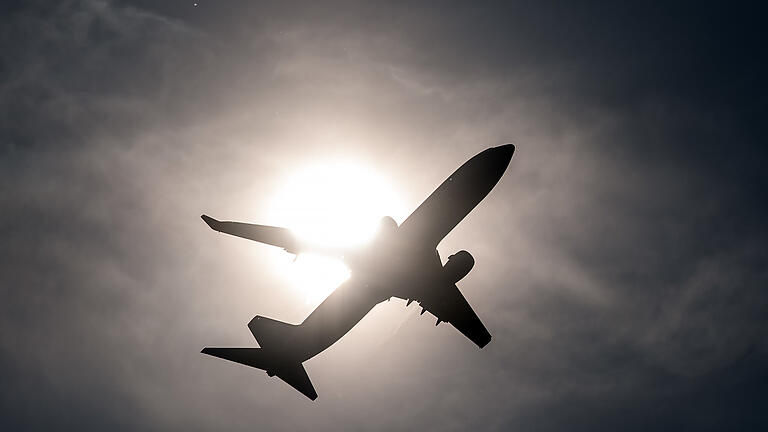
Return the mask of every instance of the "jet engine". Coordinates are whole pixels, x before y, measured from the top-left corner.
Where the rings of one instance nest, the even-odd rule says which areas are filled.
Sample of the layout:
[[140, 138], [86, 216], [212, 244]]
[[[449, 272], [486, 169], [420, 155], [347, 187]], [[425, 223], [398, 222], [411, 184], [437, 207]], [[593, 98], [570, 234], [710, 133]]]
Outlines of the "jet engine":
[[379, 232], [390, 232], [395, 231], [398, 227], [397, 223], [391, 216], [386, 216], [380, 219], [379, 226]]
[[470, 253], [464, 250], [462, 250], [450, 256], [443, 268], [444, 273], [449, 282], [455, 283], [457, 282], [466, 276], [474, 266], [474, 259]]

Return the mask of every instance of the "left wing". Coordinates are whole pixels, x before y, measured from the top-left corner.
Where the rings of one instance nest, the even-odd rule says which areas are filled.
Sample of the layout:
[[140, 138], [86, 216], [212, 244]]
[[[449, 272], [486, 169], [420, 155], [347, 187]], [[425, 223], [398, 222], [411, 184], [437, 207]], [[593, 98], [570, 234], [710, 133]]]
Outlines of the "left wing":
[[[412, 300], [417, 300], [422, 308], [422, 314], [427, 310], [437, 318], [437, 325], [444, 321], [453, 325], [456, 329], [481, 348], [490, 343], [491, 335], [465, 298], [455, 283], [451, 282], [445, 282], [443, 277], [438, 276], [432, 279], [434, 282], [422, 288], [415, 296], [408, 299], [408, 305]], [[443, 268], [438, 251], [434, 250], [433, 261], [434, 269], [439, 275]]]
[[455, 284], [450, 284], [449, 286], [439, 287], [439, 293], [432, 291], [432, 297], [424, 300], [420, 302], [422, 307], [437, 317], [438, 322], [444, 321], [453, 325], [456, 329], [481, 348], [482, 348], [490, 342], [491, 336], [486, 328]]

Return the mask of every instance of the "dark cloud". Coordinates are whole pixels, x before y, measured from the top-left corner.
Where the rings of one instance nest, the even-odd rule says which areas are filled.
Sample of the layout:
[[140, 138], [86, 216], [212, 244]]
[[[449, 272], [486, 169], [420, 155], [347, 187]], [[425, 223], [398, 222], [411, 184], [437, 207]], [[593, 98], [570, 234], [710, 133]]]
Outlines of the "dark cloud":
[[[765, 141], [760, 117], [766, 105], [759, 11], [749, 6], [697, 3], [690, 5], [403, 3], [382, 7], [359, 3], [144, 2], [90, 1], [4, 3], [0, 20], [0, 296], [0, 403], [3, 429], [300, 429], [581, 430], [594, 429], [765, 430], [767, 266]], [[216, 362], [197, 354], [204, 344], [253, 344], [245, 325], [255, 313], [297, 323], [310, 311], [266, 265], [265, 249], [212, 235], [197, 218], [202, 211], [259, 221], [282, 174], [315, 157], [351, 156], [369, 161], [395, 181], [411, 208], [461, 162], [483, 148], [511, 140], [519, 145], [509, 172], [489, 198], [440, 245], [442, 255], [465, 248], [473, 252], [478, 265], [460, 285], [495, 338], [480, 352], [446, 326], [439, 326], [396, 301], [380, 306], [335, 347], [306, 364], [321, 397], [313, 404], [262, 373]]]

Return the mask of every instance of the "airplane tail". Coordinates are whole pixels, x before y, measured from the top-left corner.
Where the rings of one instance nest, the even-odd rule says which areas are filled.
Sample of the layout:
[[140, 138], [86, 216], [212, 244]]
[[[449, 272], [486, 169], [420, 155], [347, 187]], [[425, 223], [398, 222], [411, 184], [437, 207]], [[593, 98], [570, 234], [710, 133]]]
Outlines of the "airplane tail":
[[206, 347], [201, 352], [209, 355], [260, 369], [265, 370], [269, 376], [276, 376], [312, 400], [317, 399], [317, 394], [310, 380], [306, 371], [301, 363], [291, 364], [278, 364], [279, 362], [267, 352], [260, 348], [212, 348]]
[[248, 323], [248, 327], [254, 337], [262, 348], [267, 348], [273, 351], [283, 350], [291, 345], [291, 343], [295, 343], [295, 338], [298, 334], [299, 326], [257, 315]]

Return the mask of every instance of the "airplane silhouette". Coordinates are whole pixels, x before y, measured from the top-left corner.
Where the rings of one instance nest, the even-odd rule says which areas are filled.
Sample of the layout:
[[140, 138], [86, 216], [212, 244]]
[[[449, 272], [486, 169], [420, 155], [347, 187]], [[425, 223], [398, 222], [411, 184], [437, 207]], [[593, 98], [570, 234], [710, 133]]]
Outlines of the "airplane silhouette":
[[261, 348], [203, 348], [202, 353], [265, 370], [268, 375], [278, 377], [313, 401], [318, 397], [302, 363], [328, 348], [347, 333], [377, 304], [395, 297], [407, 300], [407, 305], [416, 300], [422, 308], [421, 314], [428, 311], [437, 317], [436, 325], [446, 321], [481, 348], [490, 342], [491, 336], [455, 284], [468, 274], [475, 262], [470, 253], [462, 250], [450, 256], [443, 266], [436, 248], [439, 242], [474, 208], [485, 198], [504, 173], [514, 153], [514, 145], [508, 144], [487, 149], [471, 158], [446, 179], [399, 227], [391, 217], [383, 217], [378, 234], [369, 247], [358, 251], [339, 251], [303, 242], [286, 228], [217, 220], [205, 215], [201, 217], [213, 230], [283, 248], [290, 253], [315, 252], [341, 255], [351, 271], [351, 277], [331, 294], [298, 326], [260, 316], [253, 318], [247, 325]]

